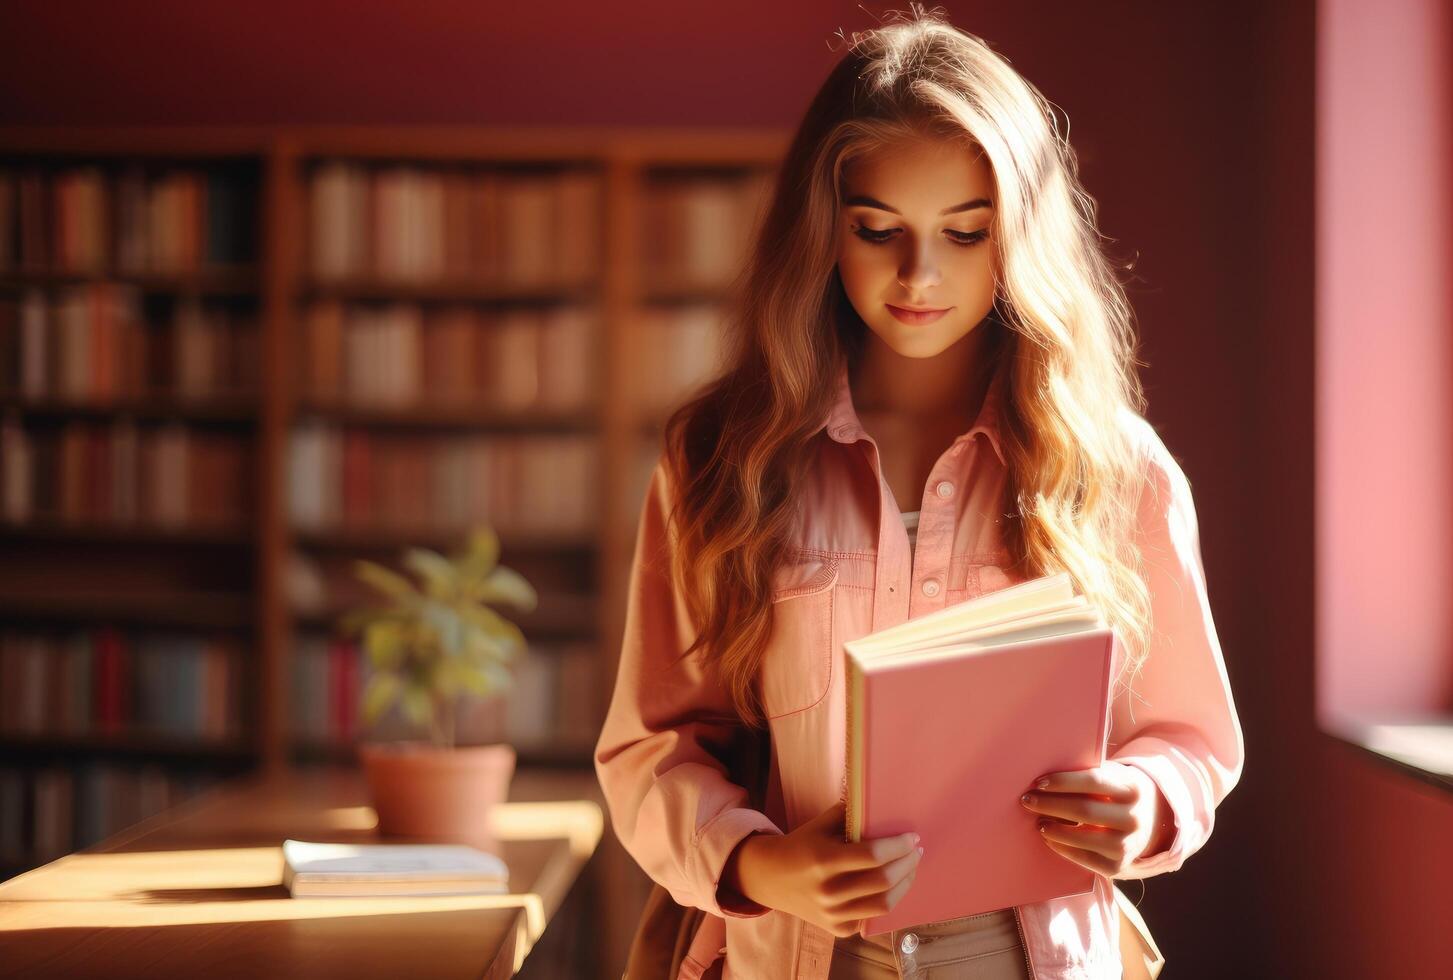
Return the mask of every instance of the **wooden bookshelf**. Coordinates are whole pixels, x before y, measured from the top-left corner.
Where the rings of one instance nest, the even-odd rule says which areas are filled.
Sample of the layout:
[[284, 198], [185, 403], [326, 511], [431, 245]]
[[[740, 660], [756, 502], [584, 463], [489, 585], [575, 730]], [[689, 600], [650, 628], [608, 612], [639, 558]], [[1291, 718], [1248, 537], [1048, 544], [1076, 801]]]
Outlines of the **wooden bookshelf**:
[[0, 738], [0, 750], [9, 753], [25, 753], [37, 756], [83, 757], [106, 756], [125, 756], [149, 758], [198, 760], [209, 762], [228, 760], [245, 761], [252, 755], [251, 747], [241, 740], [211, 739], [141, 734], [105, 735], [74, 735], [56, 734], [43, 736], [25, 736], [13, 735]]
[[[0, 733], [10, 768], [110, 761], [156, 764], [187, 774], [199, 769], [277, 769], [298, 761], [349, 761], [353, 742], [293, 732], [293, 660], [303, 641], [327, 635], [346, 602], [332, 594], [304, 604], [293, 592], [298, 562], [333, 577], [355, 557], [393, 560], [405, 546], [455, 548], [465, 528], [395, 522], [314, 524], [295, 521], [290, 498], [295, 433], [308, 426], [408, 448], [456, 439], [508, 440], [523, 453], [557, 438], [586, 440], [591, 448], [586, 523], [581, 530], [501, 526], [502, 562], [523, 572], [542, 593], [539, 611], [514, 618], [533, 642], [594, 644], [592, 731], [598, 728], [613, 688], [636, 520], [666, 407], [702, 375], [711, 306], [720, 299], [789, 134], [780, 131], [565, 128], [286, 126], [280, 127], [0, 128], [0, 173], [38, 172], [48, 181], [89, 166], [118, 181], [122, 172], [250, 175], [256, 182], [245, 214], [256, 255], [184, 269], [138, 270], [106, 255], [79, 269], [18, 260], [0, 248], [0, 304], [113, 283], [144, 312], [148, 331], [188, 302], [256, 325], [256, 390], [183, 396], [173, 391], [117, 392], [86, 399], [53, 391], [15, 390], [10, 365], [0, 364], [0, 413], [27, 435], [89, 425], [103, 439], [117, 427], [183, 426], [246, 446], [247, 513], [227, 523], [114, 521], [36, 511], [19, 520], [0, 520], [0, 538], [38, 573], [0, 576], [0, 631], [73, 630], [94, 626], [244, 636], [243, 737], [224, 742], [167, 735]], [[401, 310], [431, 329], [451, 310], [478, 317], [481, 332], [509, 330], [510, 317], [584, 311], [592, 346], [583, 369], [591, 387], [573, 408], [491, 403], [493, 387], [463, 398], [426, 390], [386, 403], [309, 390], [306, 371], [314, 350], [308, 315], [315, 304], [334, 304], [347, 317], [356, 311]], [[519, 207], [553, 178], [577, 182], [549, 190], [557, 218], [569, 223], [592, 186], [600, 195], [581, 239], [480, 244], [493, 226], [468, 226], [470, 255], [491, 257], [463, 270], [457, 252], [423, 276], [417, 255], [372, 223], [358, 225], [402, 266], [319, 272], [316, 218], [319, 171], [329, 168], [368, 186], [370, 220], [383, 212], [384, 182], [407, 186], [387, 207], [438, 206], [430, 179], [443, 181], [447, 194], [477, 193], [484, 209], [497, 179], [506, 207]], [[608, 840], [599, 857], [602, 962], [619, 968], [648, 882], [618, 845]], [[590, 769], [593, 739], [572, 737], [520, 746], [520, 764]], [[669, 323], [693, 318], [695, 333], [661, 364]], [[649, 387], [695, 358], [675, 394]], [[86, 565], [99, 569], [85, 581], [68, 582], [64, 570]], [[351, 253], [353, 232], [333, 230], [332, 247]], [[516, 274], [529, 254], [547, 256], [544, 269]], [[452, 211], [444, 217], [456, 245], [462, 227]], [[24, 863], [0, 855], [0, 876]], [[0, 235], [21, 216], [11, 218], [0, 205]], [[0, 485], [7, 463], [0, 444]]]
[[0, 412], [10, 408], [31, 419], [52, 418], [62, 419], [73, 418], [107, 419], [119, 417], [153, 420], [174, 420], [251, 425], [257, 420], [257, 407], [252, 399], [234, 396], [215, 396], [200, 398], [142, 396], [84, 400], [49, 396], [34, 398], [8, 393], [0, 396]]

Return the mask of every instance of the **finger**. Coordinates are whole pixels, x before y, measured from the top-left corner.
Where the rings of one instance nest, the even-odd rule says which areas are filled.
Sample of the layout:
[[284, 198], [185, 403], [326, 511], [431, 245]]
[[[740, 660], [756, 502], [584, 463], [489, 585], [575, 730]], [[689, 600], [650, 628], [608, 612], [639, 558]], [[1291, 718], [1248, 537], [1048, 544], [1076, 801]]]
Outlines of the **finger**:
[[833, 849], [837, 852], [829, 857], [828, 864], [836, 871], [841, 871], [878, 866], [912, 852], [918, 843], [917, 836], [912, 831], [901, 834], [849, 843]]
[[1113, 877], [1119, 869], [1118, 864], [1101, 855], [1054, 840], [1045, 838], [1046, 845], [1069, 860], [1086, 868], [1108, 877]]
[[911, 887], [916, 879], [917, 865], [909, 873], [902, 877], [889, 892], [887, 898], [887, 906], [890, 911]]
[[1036, 793], [1028, 794], [1028, 799], [1021, 801], [1025, 807], [1034, 812], [1079, 823], [1121, 830], [1128, 832], [1134, 829], [1129, 804], [1120, 802], [1109, 802], [1084, 796], [1059, 793]]
[[1108, 797], [1112, 800], [1124, 802], [1134, 802], [1139, 794], [1137, 788], [1114, 768], [1100, 767], [1093, 769], [1050, 773], [1041, 778], [1047, 781], [1047, 785], [1041, 788], [1036, 783], [1030, 787], [1031, 792], [1037, 791], [1067, 793], [1081, 793]]
[[1118, 861], [1124, 850], [1124, 836], [1115, 831], [1094, 827], [1074, 827], [1051, 820], [1041, 823], [1040, 832], [1044, 838], [1098, 854], [1112, 861]]
[[841, 916], [855, 922], [869, 916], [880, 915], [894, 907], [911, 886], [916, 877], [916, 866], [896, 881], [887, 890], [877, 891], [859, 896], [848, 902], [842, 903], [828, 910], [830, 915]]
[[831, 896], [832, 907], [854, 900], [861, 896], [879, 893], [891, 888], [904, 876], [915, 871], [921, 858], [918, 849], [878, 867], [841, 873], [827, 881], [824, 886]]

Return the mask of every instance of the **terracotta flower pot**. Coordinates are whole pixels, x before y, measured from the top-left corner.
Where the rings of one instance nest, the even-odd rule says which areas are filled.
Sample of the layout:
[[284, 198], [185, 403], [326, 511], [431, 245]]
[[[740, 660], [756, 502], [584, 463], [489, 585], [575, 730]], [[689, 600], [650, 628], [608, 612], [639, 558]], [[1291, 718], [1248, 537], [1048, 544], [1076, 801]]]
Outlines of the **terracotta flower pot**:
[[401, 742], [360, 743], [358, 747], [382, 834], [464, 841], [489, 838], [489, 808], [506, 799], [516, 763], [515, 748], [505, 743], [440, 749], [428, 742], [405, 741]]

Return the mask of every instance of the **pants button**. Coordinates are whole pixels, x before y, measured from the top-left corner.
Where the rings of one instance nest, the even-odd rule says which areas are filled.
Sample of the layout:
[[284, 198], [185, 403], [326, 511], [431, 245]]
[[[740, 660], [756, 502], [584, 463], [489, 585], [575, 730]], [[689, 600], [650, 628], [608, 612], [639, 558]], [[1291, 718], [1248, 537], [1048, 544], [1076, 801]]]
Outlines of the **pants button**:
[[919, 944], [919, 940], [915, 933], [910, 932], [903, 935], [900, 946], [903, 953], [908, 954], [912, 954], [917, 948]]

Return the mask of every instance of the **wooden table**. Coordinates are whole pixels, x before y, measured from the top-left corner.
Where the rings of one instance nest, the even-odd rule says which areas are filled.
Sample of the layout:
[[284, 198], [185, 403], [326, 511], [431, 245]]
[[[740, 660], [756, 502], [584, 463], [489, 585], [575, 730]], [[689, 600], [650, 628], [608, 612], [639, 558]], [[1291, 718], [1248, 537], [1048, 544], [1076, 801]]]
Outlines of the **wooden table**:
[[491, 828], [499, 853], [511, 869], [509, 895], [292, 899], [281, 885], [283, 839], [348, 842], [381, 841], [361, 771], [349, 767], [292, 770], [229, 782], [92, 847], [0, 883], [0, 974], [7, 978], [258, 977], [274, 980], [290, 977], [490, 978], [511, 976], [518, 970], [599, 842], [604, 822], [587, 774], [520, 769], [513, 779], [509, 802], [496, 807]]

